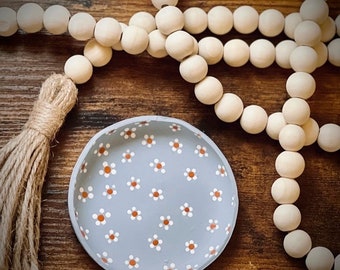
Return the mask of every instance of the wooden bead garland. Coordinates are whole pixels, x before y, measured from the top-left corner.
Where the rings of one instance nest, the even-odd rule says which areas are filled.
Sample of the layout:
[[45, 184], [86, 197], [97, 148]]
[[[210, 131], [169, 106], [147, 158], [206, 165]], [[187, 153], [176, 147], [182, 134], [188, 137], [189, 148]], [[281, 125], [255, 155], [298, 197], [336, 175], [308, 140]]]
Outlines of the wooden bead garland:
[[[98, 67], [106, 65], [112, 57], [112, 49], [123, 50], [130, 54], [140, 54], [146, 50], [154, 57], [160, 58], [169, 55], [180, 62], [179, 71], [184, 80], [195, 84], [195, 96], [204, 104], [213, 105], [218, 118], [225, 122], [233, 122], [240, 118], [241, 127], [250, 134], [256, 134], [265, 130], [272, 139], [278, 140], [284, 150], [276, 159], [275, 168], [280, 177], [273, 183], [271, 192], [273, 198], [279, 205], [273, 215], [274, 224], [280, 230], [289, 232], [283, 242], [284, 249], [291, 257], [300, 258], [307, 255], [306, 262], [307, 269], [331, 269], [335, 258], [328, 249], [321, 247], [312, 248], [311, 238], [305, 231], [297, 229], [301, 220], [301, 213], [294, 203], [300, 195], [299, 184], [294, 180], [304, 172], [305, 162], [298, 150], [317, 141], [322, 150], [333, 152], [340, 150], [340, 126], [335, 124], [326, 124], [319, 129], [317, 122], [310, 117], [310, 109], [306, 100], [312, 96], [316, 88], [314, 78], [309, 74], [327, 61], [336, 66], [340, 66], [340, 38], [332, 39], [336, 33], [340, 35], [340, 15], [334, 20], [328, 16], [328, 4], [322, 0], [305, 0], [302, 4], [299, 12], [293, 13], [285, 17], [277, 10], [266, 10], [259, 15], [255, 9], [249, 6], [241, 6], [232, 13], [228, 8], [220, 6], [212, 8], [207, 14], [200, 8], [191, 8], [182, 13], [176, 6], [177, 0], [152, 0], [153, 5], [159, 10], [155, 17], [145, 11], [133, 15], [128, 26], [121, 23], [112, 18], [105, 18], [97, 21], [87, 13], [78, 13], [70, 17], [70, 13], [64, 7], [56, 5], [49, 8], [44, 12], [39, 5], [31, 3], [24, 5], [16, 12], [8, 8], [0, 8], [0, 16], [8, 24], [0, 26], [0, 35], [6, 37], [14, 34], [19, 28], [28, 33], [39, 32], [43, 26], [52, 34], [62, 34], [67, 30], [72, 37], [81, 41], [88, 41], [84, 50], [84, 55], [74, 55], [67, 60], [64, 67], [65, 74], [78, 84], [86, 83], [92, 76], [93, 66]], [[243, 107], [243, 102], [237, 95], [230, 93], [223, 94], [223, 87], [217, 78], [208, 76], [208, 66], [219, 62], [223, 58], [230, 67], [241, 67], [249, 61], [257, 68], [267, 68], [275, 61], [279, 66], [287, 69], [292, 68], [295, 72], [287, 79], [286, 88], [289, 98], [284, 104], [281, 111], [268, 116], [261, 106], [254, 105]], [[291, 40], [284, 40], [275, 47], [270, 41], [263, 39], [255, 41], [250, 45], [239, 39], [230, 40], [224, 46], [217, 38], [208, 37], [198, 42], [188, 33], [197, 34], [209, 29], [215, 35], [223, 35], [229, 32], [233, 26], [241, 34], [248, 34], [258, 29], [264, 36], [271, 37], [279, 35], [283, 31]], [[176, 41], [182, 45], [176, 48]], [[332, 41], [326, 46], [323, 42]], [[194, 20], [198, 16], [201, 20]]]

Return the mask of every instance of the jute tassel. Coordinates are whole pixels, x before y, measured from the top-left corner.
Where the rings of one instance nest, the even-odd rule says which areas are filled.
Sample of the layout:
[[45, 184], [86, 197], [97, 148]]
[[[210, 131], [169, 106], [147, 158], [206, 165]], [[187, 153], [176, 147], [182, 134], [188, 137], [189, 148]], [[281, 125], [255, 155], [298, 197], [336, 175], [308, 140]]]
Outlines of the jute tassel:
[[0, 152], [0, 270], [12, 269], [35, 270], [39, 268], [38, 257], [38, 253], [40, 232], [39, 228], [41, 208], [41, 194], [49, 157], [50, 153], [50, 141], [54, 139], [56, 133], [63, 123], [65, 117], [75, 104], [77, 99], [77, 89], [73, 82], [64, 75], [54, 74], [49, 77], [42, 85], [38, 100], [35, 102], [33, 110], [21, 134], [9, 141]]

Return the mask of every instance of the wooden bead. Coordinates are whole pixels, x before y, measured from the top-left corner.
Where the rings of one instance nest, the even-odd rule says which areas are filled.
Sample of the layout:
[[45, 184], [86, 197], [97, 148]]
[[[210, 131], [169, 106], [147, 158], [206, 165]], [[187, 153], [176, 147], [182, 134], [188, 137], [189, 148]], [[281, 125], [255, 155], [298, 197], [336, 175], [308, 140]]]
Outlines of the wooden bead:
[[151, 0], [152, 3], [154, 7], [158, 9], [158, 10], [166, 6], [176, 6], [178, 2], [178, 0]]
[[84, 41], [91, 39], [93, 36], [96, 23], [95, 19], [88, 13], [83, 12], [79, 12], [79, 13], [74, 14], [70, 19], [68, 27], [68, 30], [71, 36], [77, 40]]
[[[319, 269], [326, 270], [331, 270], [333, 266], [334, 262], [334, 256], [330, 250], [326, 248], [321, 246], [317, 246], [317, 247], [312, 248], [307, 255], [305, 263], [308, 270], [321, 270]], [[338, 268], [334, 268], [335, 270]]]
[[282, 204], [277, 207], [274, 212], [273, 217], [273, 221], [275, 226], [281, 231], [285, 232], [294, 230], [300, 225], [301, 221], [301, 213], [299, 209], [293, 204]]
[[224, 51], [224, 47], [222, 42], [218, 39], [214, 37], [206, 37], [201, 39], [198, 43], [199, 51], [199, 55], [200, 55], [207, 61], [208, 65], [213, 65], [218, 63], [223, 57]]
[[261, 107], [257, 105], [250, 105], [246, 107], [245, 107], [242, 114], [240, 121], [241, 126], [243, 130], [250, 134], [257, 134], [262, 132], [266, 128], [268, 117], [266, 111]]
[[98, 43], [102, 45], [107, 47], [111, 47], [117, 44], [120, 40], [122, 32], [122, 29], [120, 24], [116, 19], [108, 17], [104, 17], [106, 18], [101, 18], [96, 24], [94, 32], [94, 36]]
[[273, 44], [268, 40], [264, 39], [258, 39], [251, 43], [250, 47], [250, 61], [255, 67], [260, 68], [266, 68], [273, 64], [275, 60], [275, 48]]
[[244, 41], [240, 39], [233, 39], [229, 41], [224, 45], [224, 53], [223, 58], [226, 63], [230, 66], [235, 67], [239, 67], [244, 65], [248, 62], [250, 54], [250, 50], [248, 44]]
[[307, 99], [311, 97], [314, 93], [316, 89], [316, 83], [314, 77], [308, 73], [304, 72], [295, 72], [289, 76], [286, 82], [286, 90], [290, 97], [294, 97], [298, 98]]
[[318, 124], [313, 118], [309, 118], [306, 123], [301, 126], [303, 129], [304, 130], [306, 139], [305, 140], [305, 146], [308, 146], [316, 142], [319, 134], [319, 128]]
[[300, 188], [298, 183], [296, 180], [287, 178], [279, 177], [281, 178], [276, 179], [271, 188], [271, 194], [276, 203], [282, 204], [286, 204], [293, 203], [299, 198], [300, 192]]
[[[123, 51], [123, 49], [121, 43], [121, 38], [120, 36], [120, 40], [117, 43], [112, 46], [112, 49], [118, 51]], [[121, 28], [121, 34], [122, 36], [123, 31], [127, 28], [127, 25], [125, 23], [121, 23], [121, 21], [119, 24]]]
[[300, 71], [303, 72], [311, 73], [317, 68], [318, 62], [318, 56], [315, 50], [312, 48], [308, 46], [297, 46], [292, 52], [290, 56], [290, 62], [292, 69], [296, 72]]
[[285, 18], [281, 12], [275, 9], [267, 9], [262, 12], [259, 17], [259, 23], [258, 27], [260, 32], [265, 36], [268, 37], [273, 37], [278, 35], [283, 31], [285, 22]]
[[112, 48], [110, 47], [106, 47], [97, 42], [95, 39], [90, 39], [92, 40], [88, 41], [84, 48], [84, 56], [88, 59], [90, 60], [91, 64], [95, 67], [101, 67], [107, 64], [111, 60], [112, 56]]
[[208, 67], [207, 63], [204, 58], [198, 55], [192, 55], [180, 63], [179, 70], [181, 75], [184, 80], [190, 83], [197, 83], [204, 79], [206, 76], [208, 72]]
[[288, 255], [294, 258], [301, 258], [305, 256], [310, 250], [312, 246], [312, 242], [311, 238], [309, 234], [302, 230], [294, 230], [286, 235], [284, 239], [283, 244], [285, 250]]
[[292, 52], [297, 46], [296, 42], [292, 40], [283, 40], [276, 45], [275, 50], [275, 60], [278, 66], [279, 66], [282, 68], [289, 69], [291, 68], [290, 61], [290, 56]]
[[321, 31], [320, 26], [316, 23], [312, 21], [303, 21], [297, 25], [294, 32], [294, 39], [296, 43], [300, 46], [304, 45], [309, 46], [314, 46], [321, 41]]
[[46, 30], [52, 34], [57, 35], [63, 34], [67, 31], [68, 27], [69, 20], [71, 15], [67, 8], [63, 6], [59, 5], [52, 5], [45, 10], [43, 17], [43, 24]]
[[279, 142], [281, 146], [284, 150], [293, 151], [299, 151], [305, 144], [306, 136], [304, 131], [303, 128], [297, 125], [289, 124], [288, 124], [282, 128], [279, 134]]
[[275, 168], [277, 172], [281, 177], [294, 179], [300, 176], [303, 172], [305, 168], [305, 162], [303, 157], [299, 152], [287, 151], [282, 151], [277, 157], [275, 161]]
[[269, 115], [266, 128], [266, 132], [271, 139], [278, 140], [279, 138], [279, 134], [282, 128], [287, 124], [282, 113], [283, 112], [276, 112]]
[[195, 85], [194, 92], [197, 99], [202, 103], [206, 105], [210, 105], [214, 104], [220, 100], [223, 94], [223, 87], [220, 81], [216, 78], [211, 76], [207, 76], [201, 81]]
[[336, 32], [339, 37], [340, 37], [340, 15], [338, 15], [335, 20], [335, 23], [337, 32]]
[[91, 77], [93, 72], [93, 68], [91, 63], [85, 56], [81, 55], [74, 55], [67, 60], [64, 66], [64, 71], [67, 76], [72, 79], [74, 83], [78, 84], [82, 84], [88, 81]]
[[156, 25], [154, 16], [151, 14], [147, 12], [143, 11], [135, 13], [129, 20], [129, 25], [132, 25], [137, 26], [144, 29], [148, 33], [149, 33], [156, 29]]
[[286, 36], [292, 39], [294, 39], [294, 32], [297, 25], [302, 22], [302, 18], [299, 12], [293, 12], [286, 16], [285, 19], [284, 34], [285, 32]]
[[184, 16], [182, 12], [179, 8], [172, 6], [166, 6], [158, 11], [155, 17], [156, 25], [159, 30], [165, 35], [168, 35], [176, 31], [181, 30], [184, 26]]
[[162, 58], [168, 55], [168, 54], [165, 48], [166, 38], [165, 34], [164, 36], [158, 29], [149, 33], [149, 41], [147, 51], [152, 57], [158, 58]]
[[17, 12], [17, 21], [19, 28], [26, 32], [27, 33], [35, 33], [40, 31], [43, 27], [43, 18], [44, 10], [38, 4], [34, 3], [26, 3], [21, 6]]
[[203, 9], [196, 7], [193, 7], [186, 9], [183, 14], [184, 16], [184, 29], [191, 34], [199, 34], [205, 31], [208, 25], [208, 18], [207, 14]]
[[195, 46], [193, 37], [188, 33], [184, 31], [180, 30], [172, 33], [166, 38], [165, 47], [165, 48], [167, 52], [170, 56], [178, 61], [181, 61], [185, 58], [193, 54]]
[[334, 20], [330, 17], [328, 17], [324, 23], [320, 25], [321, 31], [321, 41], [326, 43], [332, 40], [336, 33], [336, 25]]
[[306, 0], [301, 4], [300, 9], [300, 13], [303, 20], [310, 20], [320, 24], [324, 23], [328, 16], [329, 12], [329, 8], [327, 2], [323, 0]]
[[216, 114], [218, 118], [224, 122], [231, 123], [236, 121], [241, 115], [243, 111], [244, 106], [242, 101], [240, 97], [235, 94], [231, 93], [225, 93], [219, 101], [215, 104], [214, 109]]
[[233, 15], [231, 11], [227, 7], [223, 6], [216, 6], [212, 8], [211, 8], [208, 13], [208, 27], [211, 32], [217, 35], [223, 35], [229, 32], [233, 27]]
[[13, 9], [6, 7], [0, 7], [0, 36], [7, 37], [12, 35], [15, 34], [18, 29], [17, 21], [17, 17], [16, 13]]
[[335, 152], [339, 150], [340, 148], [340, 126], [336, 124], [330, 123], [323, 125], [320, 129], [317, 141], [321, 149], [328, 152]]
[[282, 108], [282, 112], [285, 119], [288, 124], [291, 124], [302, 125], [306, 123], [310, 116], [310, 108], [308, 104], [304, 99], [298, 98], [289, 98], [284, 104]]
[[313, 45], [313, 49], [316, 51], [318, 58], [317, 63], [317, 67], [321, 67], [322, 66], [327, 62], [328, 56], [328, 51], [327, 46], [322, 42], [320, 42], [314, 46]]
[[136, 26], [130, 25], [132, 26], [127, 26], [124, 30], [122, 34], [121, 43], [123, 50], [130, 54], [135, 55], [139, 54], [143, 52], [147, 49], [149, 40], [148, 34], [145, 29]]
[[337, 39], [333, 39], [328, 45], [328, 61], [335, 66], [340, 67], [340, 38], [335, 38]]
[[253, 32], [257, 29], [259, 20], [259, 16], [258, 13], [255, 8], [245, 5], [239, 7], [234, 11], [233, 16], [233, 23], [234, 27], [239, 33], [244, 34], [248, 34]]

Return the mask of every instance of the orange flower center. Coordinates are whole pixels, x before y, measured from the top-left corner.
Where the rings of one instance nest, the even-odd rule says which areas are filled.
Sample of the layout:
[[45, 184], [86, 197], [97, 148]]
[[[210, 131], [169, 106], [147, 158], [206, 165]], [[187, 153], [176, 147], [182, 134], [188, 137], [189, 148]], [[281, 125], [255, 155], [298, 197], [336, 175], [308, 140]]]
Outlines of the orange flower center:
[[107, 190], [107, 194], [112, 195], [113, 194], [113, 190], [110, 188], [108, 189]]
[[136, 211], [134, 211], [130, 214], [134, 217], [137, 217], [138, 216], [138, 212]]
[[101, 259], [106, 265], [108, 262], [107, 258], [103, 257]]
[[179, 148], [179, 143], [177, 142], [176, 141], [173, 145], [174, 148]]
[[214, 194], [214, 196], [218, 198], [218, 197], [222, 196], [221, 195], [219, 191], [215, 191]]
[[104, 168], [104, 172], [107, 174], [111, 173], [111, 169], [110, 166], [105, 166]]
[[199, 150], [200, 154], [204, 155], [205, 154], [205, 150], [202, 148]]
[[152, 144], [153, 141], [152, 138], [149, 138], [146, 140], [148, 144]]
[[170, 223], [168, 219], [165, 219], [163, 222], [164, 225], [169, 225], [169, 223]]
[[132, 133], [131, 129], [130, 131], [129, 129], [127, 132], [126, 130], [126, 135], [130, 136]]
[[88, 197], [88, 193], [85, 191], [83, 191], [81, 195], [82, 195], [83, 198], [87, 198]]
[[131, 158], [131, 154], [127, 153], [125, 156], [126, 159], [130, 159]]
[[214, 249], [210, 251], [211, 256], [212, 255], [216, 254], [216, 250]]
[[195, 174], [193, 171], [190, 171], [188, 174], [189, 177], [192, 178], [196, 175]]
[[134, 266], [137, 264], [136, 260], [132, 259], [129, 261], [129, 265]]
[[159, 244], [159, 241], [156, 239], [154, 239], [152, 243], [155, 247], [156, 246]]
[[161, 163], [157, 163], [156, 166], [157, 169], [161, 169], [163, 167]]
[[131, 186], [134, 187], [138, 186], [137, 185], [137, 183], [138, 182], [135, 181], [131, 182]]
[[185, 207], [184, 210], [185, 212], [189, 213], [190, 212], [190, 208], [189, 207]]
[[158, 191], [154, 191], [156, 192], [153, 192], [153, 196], [155, 197], [159, 197], [159, 195], [160, 195]]
[[100, 147], [98, 151], [100, 154], [103, 154], [105, 151], [106, 150], [105, 147]]
[[104, 215], [100, 214], [99, 216], [98, 214], [97, 220], [101, 222], [103, 222], [105, 219]]
[[115, 235], [114, 234], [110, 234], [109, 237], [112, 241], [113, 240], [115, 239]]
[[217, 228], [216, 227], [216, 225], [217, 224], [214, 223], [210, 224], [210, 228], [213, 229]]
[[195, 246], [193, 243], [190, 243], [188, 246], [189, 249], [192, 250], [196, 247]]

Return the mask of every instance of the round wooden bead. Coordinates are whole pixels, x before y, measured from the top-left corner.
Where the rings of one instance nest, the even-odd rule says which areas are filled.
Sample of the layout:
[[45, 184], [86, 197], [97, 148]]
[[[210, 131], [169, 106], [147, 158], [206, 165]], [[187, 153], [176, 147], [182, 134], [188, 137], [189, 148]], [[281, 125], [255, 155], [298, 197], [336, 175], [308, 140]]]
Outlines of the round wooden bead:
[[275, 48], [273, 44], [268, 40], [264, 39], [258, 39], [251, 43], [250, 48], [250, 61], [255, 67], [260, 68], [266, 68], [273, 64], [275, 60]]
[[233, 15], [233, 23], [234, 27], [239, 33], [244, 34], [248, 34], [253, 32], [257, 29], [258, 25], [259, 17], [258, 13], [255, 8], [252, 7], [247, 5], [246, 5], [238, 7], [234, 12]]
[[288, 255], [294, 258], [301, 258], [305, 256], [310, 250], [312, 246], [312, 242], [311, 238], [309, 234], [302, 230], [294, 230], [286, 235], [284, 239], [283, 244], [285, 250]]
[[67, 76], [72, 79], [74, 83], [78, 84], [82, 84], [88, 81], [91, 77], [93, 72], [93, 68], [91, 63], [85, 56], [81, 55], [74, 55], [67, 60], [64, 66], [64, 71]]
[[199, 51], [199, 55], [200, 55], [207, 61], [208, 65], [213, 65], [219, 62], [223, 57], [224, 51], [224, 47], [221, 41], [218, 39], [214, 37], [206, 37], [201, 39], [198, 43]]
[[195, 46], [193, 37], [188, 33], [184, 31], [180, 30], [170, 34], [166, 39], [165, 46], [165, 48], [167, 52], [170, 56], [178, 61], [182, 61], [185, 58], [193, 54]]
[[321, 41], [321, 30], [320, 26], [316, 23], [312, 21], [303, 21], [296, 26], [294, 33], [294, 39], [296, 43], [300, 46], [303, 45], [310, 46], [314, 46]]
[[111, 60], [112, 56], [112, 48], [110, 47], [106, 47], [97, 42], [95, 39], [90, 39], [87, 43], [84, 48], [84, 56], [88, 59], [90, 60], [91, 64], [95, 67], [101, 67], [107, 64]]
[[337, 32], [336, 32], [339, 37], [340, 35], [340, 15], [338, 15], [335, 20], [335, 23]]
[[223, 35], [229, 32], [233, 27], [233, 15], [231, 11], [227, 7], [223, 6], [216, 6], [212, 8], [211, 8], [208, 13], [208, 27], [211, 32], [217, 35]]
[[275, 9], [267, 9], [262, 12], [259, 17], [259, 23], [258, 27], [260, 32], [265, 36], [269, 37], [273, 37], [278, 35], [283, 31], [285, 22], [285, 18], [281, 12]]
[[305, 166], [305, 162], [303, 157], [300, 153], [291, 151], [282, 151], [277, 157], [275, 163], [275, 167], [277, 172], [281, 177], [290, 178], [294, 179], [298, 177], [303, 173]]
[[290, 124], [302, 125], [306, 123], [310, 116], [310, 108], [308, 104], [304, 99], [298, 98], [289, 98], [284, 104], [282, 110], [283, 115], [287, 123]]
[[334, 270], [336, 270], [340, 269], [340, 254], [336, 256], [334, 263]]
[[[121, 43], [121, 37], [120, 39], [117, 43], [112, 46], [112, 49], [118, 51], [123, 51], [123, 49]], [[121, 23], [121, 21], [119, 24], [121, 28], [121, 36], [123, 32], [127, 27], [128, 26], [124, 23]]]
[[208, 67], [207, 63], [204, 58], [198, 55], [192, 55], [180, 63], [179, 70], [181, 75], [184, 80], [190, 83], [197, 83], [205, 78], [208, 72]]
[[313, 48], [316, 52], [318, 56], [317, 65], [317, 67], [321, 67], [322, 66], [327, 62], [328, 56], [328, 51], [327, 46], [322, 42], [320, 42], [314, 46], [313, 47]]
[[282, 128], [287, 124], [283, 116], [282, 112], [276, 112], [269, 115], [266, 128], [266, 132], [271, 139], [278, 140], [279, 138], [279, 134]]
[[299, 209], [293, 204], [282, 204], [277, 207], [274, 212], [273, 217], [273, 221], [275, 226], [281, 231], [285, 232], [294, 230], [300, 225], [301, 221], [301, 214]]
[[94, 36], [97, 41], [98, 42], [102, 45], [107, 47], [111, 47], [118, 43], [120, 40], [122, 32], [122, 29], [120, 24], [116, 19], [108, 17], [104, 17], [106, 18], [101, 18], [96, 24], [94, 32]]
[[306, 99], [310, 98], [314, 93], [316, 89], [316, 83], [314, 77], [308, 73], [304, 72], [296, 72], [292, 74], [291, 74], [287, 80], [286, 83], [286, 90], [290, 97], [295, 97], [299, 98]]
[[183, 14], [184, 14], [184, 29], [188, 32], [192, 34], [197, 34], [201, 33], [206, 30], [206, 29], [208, 25], [208, 18], [207, 14], [203, 9], [196, 7], [193, 7], [186, 9]]
[[176, 6], [178, 2], [178, 0], [151, 0], [152, 3], [155, 8], [160, 9], [166, 6]]
[[324, 23], [320, 25], [321, 33], [321, 41], [326, 43], [332, 40], [336, 33], [336, 25], [334, 20], [330, 17], [328, 17]]
[[64, 6], [58, 5], [52, 5], [45, 10], [43, 17], [43, 24], [46, 30], [51, 33], [55, 35], [59, 35], [64, 33], [67, 31], [69, 20], [71, 15], [69, 11]]
[[165, 48], [166, 38], [166, 36], [161, 33], [158, 29], [157, 29], [149, 33], [149, 41], [147, 51], [150, 55], [156, 58], [162, 58], [168, 55], [168, 54]]
[[283, 204], [289, 204], [293, 203], [299, 198], [300, 192], [300, 188], [298, 182], [294, 179], [292, 179], [281, 177], [277, 179], [276, 179], [271, 188], [271, 194], [276, 203]]
[[144, 29], [148, 33], [149, 33], [156, 29], [156, 25], [154, 16], [148, 12], [142, 11], [140, 12], [138, 12], [133, 15], [132, 16], [129, 21], [129, 25], [132, 25], [137, 26]]
[[299, 151], [305, 144], [306, 137], [304, 131], [301, 126], [290, 124], [288, 124], [282, 128], [279, 134], [279, 142], [281, 146], [284, 150], [293, 151]]
[[71, 36], [77, 40], [83, 41], [91, 39], [93, 37], [94, 31], [96, 24], [96, 22], [92, 15], [88, 13], [83, 12], [79, 12], [79, 13], [74, 14], [70, 19], [68, 26], [68, 30]]
[[282, 68], [289, 69], [291, 68], [290, 61], [290, 56], [292, 52], [297, 46], [296, 42], [292, 40], [283, 40], [276, 45], [275, 50], [275, 60], [278, 66], [279, 66]]
[[168, 35], [176, 31], [181, 30], [184, 26], [184, 16], [182, 12], [179, 8], [172, 6], [166, 6], [158, 11], [155, 17], [156, 26], [164, 35]]
[[315, 50], [312, 48], [308, 46], [297, 46], [292, 52], [290, 56], [290, 63], [292, 68], [295, 72], [300, 71], [304, 72], [311, 73], [317, 68], [318, 62], [318, 56]]
[[261, 132], [266, 128], [268, 117], [266, 111], [261, 107], [257, 105], [250, 105], [246, 107], [245, 107], [242, 114], [240, 121], [241, 126], [245, 132], [252, 134], [257, 134]]
[[331, 270], [333, 266], [334, 262], [334, 256], [330, 250], [326, 248], [321, 246], [317, 246], [317, 247], [312, 248], [307, 255], [305, 263], [308, 270]]
[[24, 4], [18, 9], [17, 14], [17, 21], [19, 28], [28, 33], [35, 33], [40, 31], [43, 27], [43, 20], [44, 10], [38, 4], [34, 3], [28, 3]]
[[125, 28], [122, 34], [121, 43], [123, 50], [130, 54], [135, 55], [139, 54], [143, 52], [147, 49], [149, 40], [148, 34], [145, 29], [132, 25], [130, 25]]
[[286, 36], [292, 39], [294, 39], [294, 35], [295, 29], [296, 28], [298, 24], [302, 22], [302, 20], [301, 16], [299, 12], [293, 12], [286, 16], [285, 19], [284, 34], [285, 32]]
[[202, 103], [206, 105], [210, 105], [214, 104], [220, 100], [223, 94], [223, 87], [220, 81], [216, 78], [211, 76], [207, 76], [201, 81], [195, 85], [194, 92], [197, 99]]
[[230, 66], [235, 67], [239, 67], [244, 65], [248, 62], [250, 55], [250, 50], [248, 44], [244, 41], [240, 39], [233, 39], [229, 41], [224, 45], [224, 53], [223, 58], [226, 63]]
[[333, 39], [328, 45], [328, 61], [335, 66], [340, 67], [340, 38], [335, 38], [337, 39]]
[[242, 101], [240, 97], [235, 94], [231, 93], [225, 93], [219, 101], [215, 104], [214, 109], [216, 114], [218, 118], [224, 122], [230, 123], [236, 121], [241, 115], [243, 111], [244, 106]]
[[301, 126], [303, 129], [304, 130], [306, 139], [305, 140], [305, 146], [311, 145], [312, 144], [317, 141], [317, 140], [319, 133], [319, 126], [317, 122], [312, 118], [309, 118], [306, 123]]
[[18, 29], [17, 21], [17, 17], [16, 13], [13, 9], [6, 7], [0, 7], [0, 36], [7, 37], [12, 35], [15, 34]]
[[310, 20], [315, 22], [319, 24], [321, 24], [327, 19], [329, 12], [329, 8], [327, 2], [323, 0], [306, 0], [301, 4], [300, 9], [300, 13], [303, 20]]
[[330, 152], [335, 152], [339, 150], [340, 148], [340, 126], [336, 124], [330, 123], [324, 125], [320, 128], [319, 135], [317, 141], [319, 146], [325, 151]]

